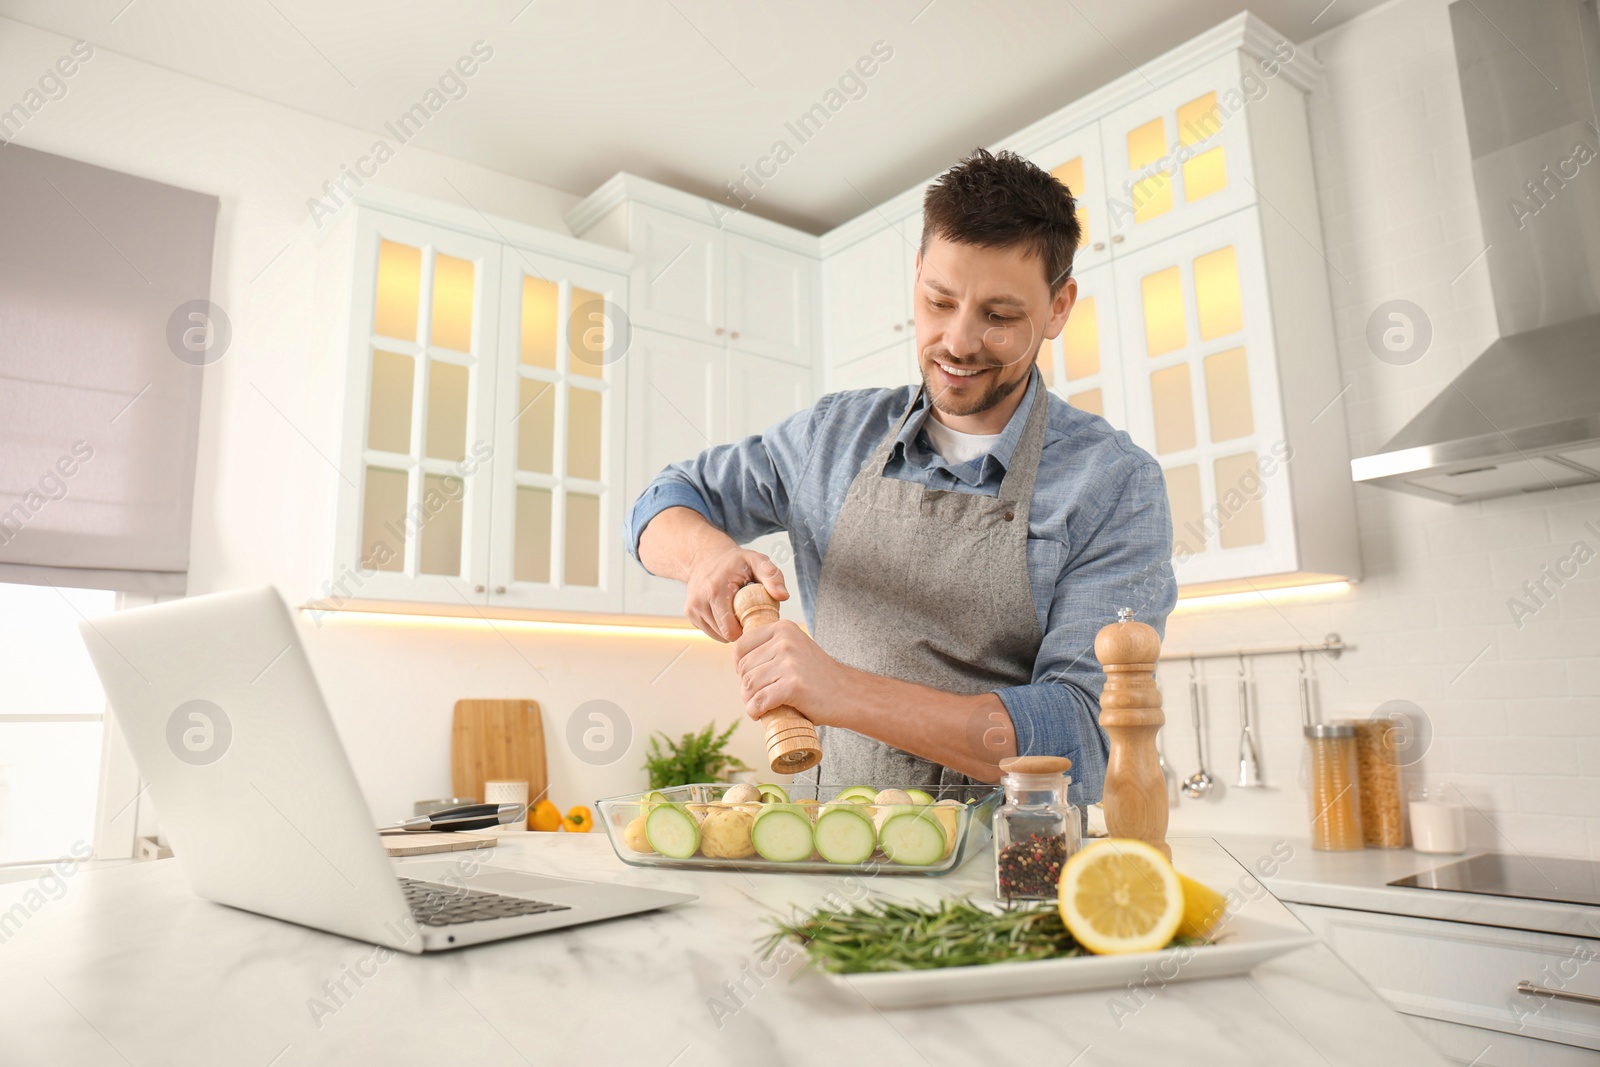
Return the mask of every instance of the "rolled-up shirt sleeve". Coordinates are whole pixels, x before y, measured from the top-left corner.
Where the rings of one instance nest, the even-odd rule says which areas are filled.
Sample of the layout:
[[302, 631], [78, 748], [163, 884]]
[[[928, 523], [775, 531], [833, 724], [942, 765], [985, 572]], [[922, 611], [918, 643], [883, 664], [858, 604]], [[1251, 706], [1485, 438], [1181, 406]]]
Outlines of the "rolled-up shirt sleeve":
[[1136, 617], [1163, 635], [1166, 618], [1176, 601], [1177, 586], [1171, 565], [1172, 524], [1160, 465], [1147, 461], [1131, 472], [1117, 497], [1092, 529], [1069, 532], [1078, 545], [1070, 549], [1056, 582], [1047, 625], [1030, 684], [996, 691], [1012, 720], [1019, 755], [1064, 755], [1073, 761], [1070, 799], [1077, 804], [1093, 803], [1101, 799], [1108, 755], [1108, 739], [1099, 724], [1100, 697], [1105, 678], [1093, 649], [1098, 630], [1116, 618], [1119, 607], [1132, 607]]
[[652, 518], [674, 505], [692, 508], [740, 544], [789, 527], [790, 490], [796, 485], [810, 455], [814, 427], [825, 408], [826, 398], [816, 406], [787, 418], [760, 435], [753, 435], [732, 443], [710, 447], [694, 458], [669, 465], [655, 478], [634, 503], [624, 521], [624, 541], [630, 554], [637, 560], [639, 539]]

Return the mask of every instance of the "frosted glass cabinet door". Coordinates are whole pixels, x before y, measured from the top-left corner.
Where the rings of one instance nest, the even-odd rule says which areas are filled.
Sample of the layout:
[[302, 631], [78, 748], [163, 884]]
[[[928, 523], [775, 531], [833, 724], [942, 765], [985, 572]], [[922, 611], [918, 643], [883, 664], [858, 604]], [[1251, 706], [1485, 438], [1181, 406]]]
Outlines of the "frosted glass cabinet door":
[[1078, 220], [1083, 231], [1073, 268], [1079, 274], [1105, 263], [1112, 256], [1112, 236], [1106, 215], [1108, 194], [1103, 165], [1100, 125], [1095, 123], [1073, 132], [1032, 154], [1031, 160], [1066, 185], [1076, 200]]
[[[1248, 102], [1266, 92], [1299, 93], [1285, 78], [1264, 79], [1254, 62], [1232, 53], [1212, 61], [1103, 119], [1100, 126], [1106, 185], [1107, 228], [1116, 254], [1144, 247], [1256, 202], [1248, 125]], [[1251, 78], [1243, 78], [1246, 62]]]
[[1281, 421], [1276, 353], [1273, 348], [1257, 209], [1248, 209], [1130, 254], [1120, 254], [1113, 265], [1120, 306], [1121, 360], [1129, 434], [1163, 466], [1174, 520], [1174, 563], [1180, 584], [1230, 580], [1296, 570], [1285, 428]]
[[1100, 415], [1119, 429], [1127, 429], [1118, 328], [1117, 295], [1111, 264], [1078, 273], [1078, 299], [1059, 338], [1042, 343], [1037, 363], [1047, 386], [1073, 406]]
[[490, 495], [483, 462], [494, 446], [492, 422], [500, 250], [497, 244], [368, 210], [362, 214], [356, 230], [346, 440], [340, 472], [343, 488], [336, 574], [328, 595], [482, 603], [485, 596]]
[[633, 357], [629, 331], [617, 311], [627, 303], [628, 282], [624, 276], [520, 248], [506, 249], [501, 281], [501, 354], [497, 378], [493, 477], [495, 518], [490, 549], [489, 604], [500, 606], [607, 612], [623, 610], [621, 531], [623, 496], [622, 429], [626, 399], [625, 376]]

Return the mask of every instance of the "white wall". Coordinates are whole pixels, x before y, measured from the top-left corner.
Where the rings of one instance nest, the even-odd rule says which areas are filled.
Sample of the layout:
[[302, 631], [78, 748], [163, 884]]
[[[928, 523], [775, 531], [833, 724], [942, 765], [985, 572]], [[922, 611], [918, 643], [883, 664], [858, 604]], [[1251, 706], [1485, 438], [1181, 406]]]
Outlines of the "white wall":
[[[325, 458], [339, 456], [344, 340], [335, 336], [328, 314], [341, 279], [320, 276], [306, 201], [372, 145], [372, 135], [99, 49], [68, 82], [66, 97], [49, 102], [28, 120], [15, 141], [33, 148], [221, 197], [211, 295], [233, 322], [233, 346], [206, 372], [197, 474], [190, 584], [192, 594], [272, 581], [294, 603], [330, 575], [337, 475]], [[414, 799], [449, 794], [449, 726], [453, 702], [464, 697], [532, 698], [542, 704], [550, 756], [551, 797], [562, 807], [644, 785], [641, 753], [649, 730], [659, 727], [675, 737], [714, 718], [726, 725], [740, 713], [729, 652], [706, 639], [687, 636], [575, 636], [505, 627], [498, 631], [440, 623], [420, 627], [343, 617], [303, 627], [309, 651], [347, 747], [377, 817], [407, 815]], [[425, 151], [404, 145], [376, 179], [387, 185], [504, 216], [565, 234], [561, 214], [581, 197]], [[634, 749], [616, 763], [597, 769], [575, 759], [563, 739], [571, 710], [592, 698], [616, 702], [634, 722]], [[70, 40], [0, 17], [0, 107], [10, 107], [71, 46]], [[761, 754], [760, 732], [750, 725], [740, 729], [737, 751], [753, 766]], [[470, 92], [433, 120], [443, 123], [476, 103]], [[495, 76], [492, 62], [477, 77]]]
[[[1169, 624], [1167, 647], [1176, 650], [1296, 643], [1336, 631], [1359, 650], [1314, 667], [1324, 715], [1364, 718], [1388, 700], [1411, 700], [1427, 713], [1436, 736], [1418, 774], [1457, 783], [1486, 818], [1468, 813], [1475, 844], [1507, 851], [1600, 857], [1600, 560], [1590, 564], [1539, 613], [1518, 628], [1506, 603], [1546, 565], [1567, 557], [1578, 539], [1600, 551], [1600, 539], [1582, 524], [1600, 520], [1600, 492], [1594, 485], [1453, 507], [1358, 485], [1357, 504], [1366, 581], [1332, 602], [1178, 613]], [[1446, 0], [1397, 0], [1309, 42], [1328, 79], [1309, 107], [1342, 375], [1353, 456], [1374, 452], [1497, 335], [1484, 261], [1465, 269], [1483, 249]], [[1254, 666], [1270, 791], [1233, 790], [1203, 803], [1182, 802], [1172, 821], [1177, 830], [1226, 829], [1306, 835], [1294, 657], [1260, 660]], [[1410, 298], [1429, 314], [1435, 333], [1432, 348], [1418, 363], [1399, 368], [1378, 361], [1364, 343], [1364, 324], [1375, 306], [1391, 298]], [[1214, 773], [1237, 772], [1236, 661], [1205, 663]], [[1182, 776], [1195, 769], [1185, 666], [1162, 669], [1168, 716], [1167, 753]]]

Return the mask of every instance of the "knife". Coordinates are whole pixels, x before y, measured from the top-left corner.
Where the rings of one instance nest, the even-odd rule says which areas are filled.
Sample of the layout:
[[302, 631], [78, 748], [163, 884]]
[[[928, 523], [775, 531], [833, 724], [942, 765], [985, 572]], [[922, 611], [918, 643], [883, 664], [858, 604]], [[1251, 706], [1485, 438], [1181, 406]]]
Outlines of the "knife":
[[403, 819], [389, 827], [380, 828], [380, 834], [415, 832], [444, 832], [476, 830], [513, 823], [526, 816], [526, 805], [507, 803], [503, 804], [470, 804], [443, 809], [424, 815]]

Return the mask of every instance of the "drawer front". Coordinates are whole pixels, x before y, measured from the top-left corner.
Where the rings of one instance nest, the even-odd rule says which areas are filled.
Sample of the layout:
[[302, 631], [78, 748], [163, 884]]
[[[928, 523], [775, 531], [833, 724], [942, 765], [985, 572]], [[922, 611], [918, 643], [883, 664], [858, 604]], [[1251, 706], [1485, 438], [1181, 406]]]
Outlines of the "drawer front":
[[1600, 1051], [1600, 1004], [1579, 1003], [1518, 992], [1517, 985], [1525, 981], [1544, 988], [1600, 997], [1600, 941], [1460, 923], [1304, 905], [1289, 904], [1288, 908], [1397, 1010], [1409, 1014]]
[[1412, 1028], [1450, 1060], [1461, 1067], [1593, 1067], [1600, 1062], [1600, 1056], [1588, 1049], [1416, 1016], [1406, 1016]]

